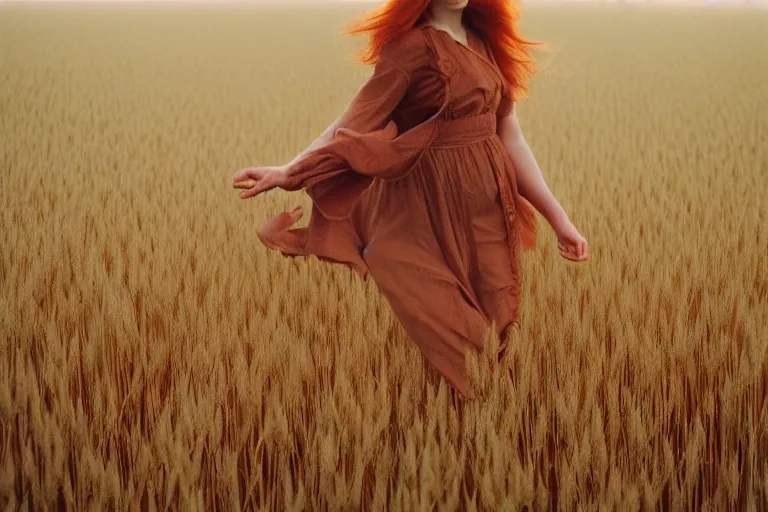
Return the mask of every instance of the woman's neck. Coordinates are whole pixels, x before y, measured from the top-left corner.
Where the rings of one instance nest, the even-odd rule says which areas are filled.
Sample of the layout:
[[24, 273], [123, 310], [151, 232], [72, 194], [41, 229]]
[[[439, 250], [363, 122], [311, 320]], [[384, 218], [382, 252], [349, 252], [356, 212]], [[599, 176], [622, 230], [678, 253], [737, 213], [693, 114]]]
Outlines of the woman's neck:
[[454, 9], [448, 8], [434, 1], [430, 7], [430, 15], [428, 23], [434, 26], [448, 31], [455, 35], [463, 38], [465, 34], [465, 28], [462, 23], [463, 9]]

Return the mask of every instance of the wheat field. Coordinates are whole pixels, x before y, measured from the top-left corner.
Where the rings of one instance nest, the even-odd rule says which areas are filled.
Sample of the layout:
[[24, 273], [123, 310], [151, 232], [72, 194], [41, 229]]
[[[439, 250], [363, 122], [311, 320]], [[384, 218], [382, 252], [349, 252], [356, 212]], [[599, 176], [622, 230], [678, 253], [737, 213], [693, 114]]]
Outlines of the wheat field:
[[351, 60], [362, 41], [339, 36], [342, 25], [361, 12], [360, 6], [321, 8], [186, 5], [0, 5], [0, 197], [0, 289], [0, 505], [6, 510], [86, 509], [155, 510], [768, 510], [768, 86], [768, 12], [627, 6], [540, 6], [525, 9], [524, 34], [549, 43], [528, 100], [518, 106], [521, 125], [551, 188], [591, 246], [588, 263], [572, 263], [559, 257], [553, 233], [539, 216], [540, 246], [525, 255], [521, 327], [512, 329], [509, 350], [492, 374], [482, 361], [471, 361], [482, 399], [455, 405], [445, 384], [427, 367], [370, 279], [363, 282], [344, 266], [284, 257], [260, 245], [254, 230], [266, 217], [309, 201], [305, 194], [279, 191], [242, 202], [231, 187], [231, 174], [244, 166], [284, 164], [308, 145], [343, 110], [370, 71]]

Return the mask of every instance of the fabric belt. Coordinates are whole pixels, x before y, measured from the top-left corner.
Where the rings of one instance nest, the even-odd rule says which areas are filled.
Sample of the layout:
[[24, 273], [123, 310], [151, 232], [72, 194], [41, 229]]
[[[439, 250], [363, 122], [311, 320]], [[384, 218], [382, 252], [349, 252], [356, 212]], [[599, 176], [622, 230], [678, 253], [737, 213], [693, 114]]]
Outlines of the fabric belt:
[[438, 134], [432, 146], [442, 148], [469, 145], [486, 139], [496, 134], [497, 118], [494, 112], [482, 114], [451, 120], [438, 120]]

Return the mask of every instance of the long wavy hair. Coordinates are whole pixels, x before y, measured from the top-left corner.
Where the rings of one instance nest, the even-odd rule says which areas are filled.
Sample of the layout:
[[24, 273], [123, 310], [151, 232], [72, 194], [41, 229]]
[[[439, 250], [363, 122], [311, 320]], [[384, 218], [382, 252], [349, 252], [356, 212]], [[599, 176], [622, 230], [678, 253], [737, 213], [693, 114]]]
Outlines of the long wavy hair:
[[[520, 15], [520, 10], [516, 0], [469, 0], [463, 14], [463, 21], [487, 41], [503, 75], [507, 81], [514, 99], [518, 100], [524, 98], [527, 94], [530, 79], [536, 72], [536, 64], [531, 51], [534, 46], [540, 46], [541, 43], [527, 40], [520, 35], [517, 25]], [[364, 14], [362, 18], [351, 23], [344, 30], [344, 35], [354, 35], [369, 33], [369, 43], [358, 56], [358, 62], [365, 64], [375, 64], [378, 60], [383, 46], [390, 41], [402, 35], [416, 25], [426, 21], [431, 0], [389, 0], [383, 5]]]

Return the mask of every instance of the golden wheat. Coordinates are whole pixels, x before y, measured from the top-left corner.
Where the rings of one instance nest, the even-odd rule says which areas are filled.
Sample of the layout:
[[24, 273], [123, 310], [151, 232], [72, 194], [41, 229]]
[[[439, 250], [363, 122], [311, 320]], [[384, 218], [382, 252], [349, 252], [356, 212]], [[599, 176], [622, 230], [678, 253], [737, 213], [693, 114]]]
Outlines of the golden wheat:
[[506, 357], [490, 374], [485, 361], [472, 360], [473, 376], [485, 399], [453, 406], [446, 385], [425, 365], [371, 281], [361, 282], [347, 268], [271, 253], [256, 240], [254, 228], [271, 214], [310, 202], [304, 194], [280, 192], [241, 202], [231, 188], [231, 173], [247, 165], [284, 163], [308, 145], [344, 108], [369, 71], [350, 62], [356, 44], [334, 34], [359, 8], [290, 11], [242, 6], [7, 6], [0, 8], [1, 246], [0, 257], [0, 505], [7, 509], [88, 508], [330, 510], [557, 510], [765, 510], [768, 499], [768, 200], [768, 74], [764, 12], [621, 7], [542, 7], [526, 11], [526, 35], [551, 42], [558, 51], [545, 54], [530, 100], [520, 106], [521, 123], [554, 193], [591, 243], [590, 262], [576, 265], [558, 257], [551, 231], [541, 222], [541, 246], [525, 256], [522, 325], [513, 331]]

